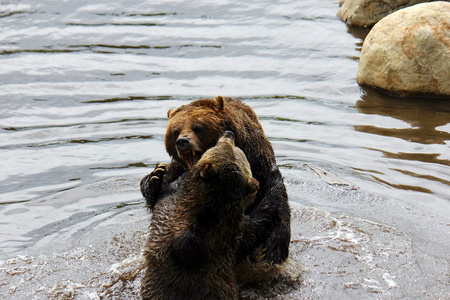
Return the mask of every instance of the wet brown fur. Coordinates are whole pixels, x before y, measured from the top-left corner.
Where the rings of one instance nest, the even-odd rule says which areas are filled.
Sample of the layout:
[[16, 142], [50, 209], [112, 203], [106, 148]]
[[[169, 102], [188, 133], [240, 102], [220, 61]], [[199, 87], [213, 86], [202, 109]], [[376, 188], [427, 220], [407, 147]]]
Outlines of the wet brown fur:
[[258, 188], [258, 183], [252, 176], [249, 165], [243, 152], [234, 146], [233, 140], [226, 136], [220, 138], [216, 146], [207, 151], [196, 165], [181, 177], [178, 192], [159, 200], [154, 207], [148, 243], [148, 249], [145, 253], [146, 261], [145, 265], [146, 269], [141, 289], [142, 299], [238, 299], [236, 272], [236, 251], [242, 240], [243, 233], [248, 230], [249, 219], [243, 212], [252, 202]]

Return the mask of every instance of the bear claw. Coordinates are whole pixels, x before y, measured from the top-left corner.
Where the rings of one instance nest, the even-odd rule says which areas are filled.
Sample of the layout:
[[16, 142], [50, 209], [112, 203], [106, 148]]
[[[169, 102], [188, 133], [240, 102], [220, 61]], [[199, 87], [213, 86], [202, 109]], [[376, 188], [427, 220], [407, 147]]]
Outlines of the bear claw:
[[164, 174], [166, 173], [168, 165], [167, 163], [159, 163], [152, 172], [144, 177], [141, 181], [140, 186], [142, 194], [146, 200], [147, 207], [151, 209], [156, 203], [161, 191], [163, 180]]

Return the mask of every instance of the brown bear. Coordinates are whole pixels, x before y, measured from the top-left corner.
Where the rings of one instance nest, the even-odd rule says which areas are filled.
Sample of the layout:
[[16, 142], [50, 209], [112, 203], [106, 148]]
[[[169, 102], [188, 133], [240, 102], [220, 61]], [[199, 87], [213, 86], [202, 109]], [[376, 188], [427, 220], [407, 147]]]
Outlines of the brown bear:
[[290, 241], [290, 211], [287, 195], [282, 176], [277, 167], [273, 149], [261, 126], [255, 113], [249, 106], [236, 99], [218, 96], [214, 99], [201, 99], [168, 111], [169, 121], [165, 137], [166, 150], [172, 158], [171, 164], [161, 164], [156, 167], [153, 172], [143, 178], [141, 182], [141, 191], [147, 202], [148, 209], [152, 209], [159, 199], [176, 192], [180, 176], [193, 167], [199, 160], [205, 151], [214, 146], [223, 132], [227, 130], [234, 132], [236, 141], [236, 146], [243, 150], [250, 164], [254, 178], [259, 182], [259, 190], [252, 205], [246, 209], [246, 213], [250, 218], [252, 228], [244, 238], [247, 242], [239, 249], [238, 260], [253, 260], [263, 252], [263, 260], [272, 265], [280, 265], [287, 259]]
[[250, 166], [243, 152], [235, 146], [233, 133], [227, 130], [215, 146], [206, 151], [195, 165], [180, 178], [177, 192], [160, 200], [154, 205], [148, 243], [148, 249], [145, 253], [145, 271], [141, 287], [142, 299], [238, 299], [238, 292], [236, 274], [236, 252], [244, 233], [250, 224], [249, 217], [244, 215], [245, 209], [251, 204], [258, 189], [258, 183], [252, 176]]

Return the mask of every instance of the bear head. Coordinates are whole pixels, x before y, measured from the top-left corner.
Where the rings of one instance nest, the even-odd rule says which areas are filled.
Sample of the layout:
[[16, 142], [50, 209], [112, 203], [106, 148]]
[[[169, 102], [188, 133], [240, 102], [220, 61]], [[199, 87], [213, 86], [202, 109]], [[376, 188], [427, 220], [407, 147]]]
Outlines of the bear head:
[[[243, 195], [255, 195], [259, 187], [258, 181], [253, 178], [250, 165], [243, 151], [235, 146], [235, 137], [233, 132], [229, 131], [225, 131], [223, 135], [220, 137], [215, 146], [207, 150], [192, 170], [197, 173], [198, 172], [200, 178], [207, 182], [210, 182], [209, 186], [214, 186], [225, 193], [241, 191]], [[219, 187], [216, 186], [219, 182]]]
[[170, 109], [167, 113], [169, 120], [165, 137], [165, 141], [166, 149], [169, 155], [182, 164], [185, 168], [190, 169], [197, 163], [206, 150], [216, 145], [220, 135], [225, 131], [224, 114], [224, 98], [218, 95], [215, 99], [206, 99], [198, 100], [186, 105], [184, 105], [176, 109]]

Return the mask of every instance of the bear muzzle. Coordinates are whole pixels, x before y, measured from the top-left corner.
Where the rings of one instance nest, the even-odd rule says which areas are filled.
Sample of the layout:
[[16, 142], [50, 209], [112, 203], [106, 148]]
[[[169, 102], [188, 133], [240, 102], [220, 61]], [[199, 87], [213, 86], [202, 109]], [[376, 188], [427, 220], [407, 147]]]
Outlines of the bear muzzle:
[[200, 159], [202, 155], [202, 151], [194, 151], [197, 149], [192, 149], [191, 139], [187, 137], [181, 137], [176, 140], [176, 148], [179, 156], [187, 166], [189, 169], [193, 167]]
[[190, 150], [191, 142], [191, 141], [189, 138], [185, 137], [181, 137], [177, 139], [176, 142], [177, 151], [182, 153]]

